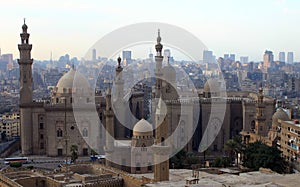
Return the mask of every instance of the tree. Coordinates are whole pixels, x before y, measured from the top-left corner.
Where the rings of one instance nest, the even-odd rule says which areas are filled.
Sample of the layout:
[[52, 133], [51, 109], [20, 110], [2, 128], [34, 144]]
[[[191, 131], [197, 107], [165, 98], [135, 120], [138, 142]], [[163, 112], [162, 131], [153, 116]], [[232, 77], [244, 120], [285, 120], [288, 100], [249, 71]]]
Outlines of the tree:
[[236, 164], [238, 165], [239, 164], [238, 162], [238, 157], [239, 153], [240, 153], [244, 150], [245, 146], [242, 141], [241, 137], [239, 136], [235, 136], [234, 138], [227, 141], [225, 145], [225, 150], [229, 151], [229, 157], [231, 161], [234, 160], [236, 160], [237, 162]]
[[71, 148], [71, 162], [74, 163], [75, 163], [77, 158], [78, 158], [78, 146], [76, 145], [72, 145]]
[[256, 142], [252, 143], [251, 143], [247, 146], [243, 152], [244, 156], [244, 160], [243, 164], [244, 166], [254, 170], [258, 170], [260, 167], [267, 168], [268, 168], [278, 173], [284, 173], [288, 172], [288, 163], [281, 156], [281, 151], [275, 147], [270, 147], [263, 143], [259, 141]]

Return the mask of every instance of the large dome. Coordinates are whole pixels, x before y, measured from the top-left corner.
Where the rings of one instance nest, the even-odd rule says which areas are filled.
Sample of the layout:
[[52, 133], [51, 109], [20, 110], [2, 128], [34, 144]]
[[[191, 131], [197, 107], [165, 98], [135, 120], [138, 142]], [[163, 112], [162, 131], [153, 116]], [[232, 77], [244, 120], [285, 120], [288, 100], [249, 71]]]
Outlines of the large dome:
[[87, 80], [80, 72], [76, 71], [72, 68], [69, 71], [61, 77], [57, 84], [56, 89], [57, 89], [56, 92], [59, 93], [63, 93], [70, 92], [70, 88], [72, 90], [78, 89], [76, 88], [83, 90], [88, 91], [90, 90], [90, 86], [88, 81]]
[[207, 80], [204, 86], [204, 92], [219, 92], [220, 90], [220, 85], [218, 81], [216, 80], [218, 79], [213, 79], [211, 78]]
[[150, 134], [148, 135], [153, 135], [153, 130], [152, 126], [149, 122], [144, 119], [141, 119], [141, 120], [137, 122], [133, 129], [133, 135], [136, 136], [140, 135], [140, 134], [144, 135], [148, 134], [146, 135]]
[[168, 65], [164, 66], [162, 69], [163, 76], [167, 81], [171, 83], [175, 83], [176, 81], [176, 72], [175, 68], [168, 63]]
[[280, 108], [273, 114], [272, 119], [272, 123], [275, 125], [280, 126], [279, 122], [278, 121], [279, 119], [283, 121], [287, 121], [290, 120], [290, 119], [287, 113], [281, 108]]

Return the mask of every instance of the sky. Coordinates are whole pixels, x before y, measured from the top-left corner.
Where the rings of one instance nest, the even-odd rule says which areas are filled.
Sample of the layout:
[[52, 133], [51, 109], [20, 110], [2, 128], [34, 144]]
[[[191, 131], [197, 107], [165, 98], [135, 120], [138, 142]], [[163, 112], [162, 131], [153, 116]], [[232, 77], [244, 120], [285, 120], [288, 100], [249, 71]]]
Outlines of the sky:
[[[50, 59], [51, 51], [54, 60], [67, 53], [72, 57], [84, 57], [91, 46], [102, 37], [114, 30], [127, 25], [143, 22], [161, 22], [175, 25], [183, 28], [195, 35], [218, 57], [226, 53], [234, 53], [238, 56], [249, 56], [249, 60], [260, 61], [265, 50], [270, 50], [274, 52], [274, 59], [277, 60], [279, 51], [293, 51], [295, 60], [300, 62], [300, 0], [294, 0], [180, 0], [104, 0], [21, 0], [1, 0], [0, 5], [0, 46], [2, 54], [7, 53], [14, 53], [14, 58], [18, 58], [17, 44], [21, 42], [19, 36], [24, 17], [28, 26], [28, 31], [31, 35], [30, 41], [33, 45], [32, 55], [33, 59], [45, 60]], [[143, 57], [143, 54], [134, 54], [138, 57]]]

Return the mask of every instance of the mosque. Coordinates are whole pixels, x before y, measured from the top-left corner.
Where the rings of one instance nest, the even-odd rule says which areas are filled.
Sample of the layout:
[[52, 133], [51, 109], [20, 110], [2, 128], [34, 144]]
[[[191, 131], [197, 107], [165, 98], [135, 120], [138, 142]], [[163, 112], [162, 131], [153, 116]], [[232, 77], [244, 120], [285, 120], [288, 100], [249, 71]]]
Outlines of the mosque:
[[[92, 147], [98, 153], [106, 154], [106, 165], [119, 168], [132, 173], [145, 173], [155, 171], [155, 179], [159, 181], [168, 180], [168, 173], [169, 163], [167, 159], [162, 159], [170, 154], [175, 147], [182, 147], [188, 151], [199, 151], [199, 145], [205, 146], [213, 152], [223, 153], [226, 141], [242, 133], [245, 140], [252, 135], [253, 140], [267, 135], [272, 128], [272, 124], [277, 123], [278, 114], [275, 110], [275, 100], [264, 95], [261, 87], [258, 93], [248, 92], [228, 92], [224, 95], [223, 84], [217, 79], [208, 79], [203, 89], [194, 91], [197, 97], [186, 98], [178, 95], [176, 91], [176, 70], [169, 63], [163, 67], [162, 47], [160, 32], [158, 32], [155, 61], [156, 65], [155, 71], [156, 79], [155, 85], [151, 94], [153, 99], [151, 103], [153, 125], [143, 118], [143, 94], [133, 92], [130, 102], [132, 113], [140, 115], [139, 121], [134, 123], [130, 137], [126, 139], [128, 135], [128, 129], [124, 128], [119, 120], [115, 118], [114, 104], [117, 102], [119, 106], [125, 104], [124, 93], [124, 81], [121, 75], [123, 69], [121, 65], [121, 58], [119, 58], [114, 81], [117, 101], [111, 102], [112, 90], [108, 89], [105, 95], [91, 89], [87, 80], [82, 74], [73, 67], [64, 75], [60, 79], [51, 94], [51, 99], [47, 102], [38, 102], [32, 100], [32, 63], [31, 52], [32, 46], [29, 42], [29, 36], [27, 24], [22, 25], [21, 42], [18, 46], [20, 53], [20, 57], [18, 61], [20, 68], [20, 108], [21, 130], [21, 146], [23, 155], [65, 156], [69, 154], [69, 146], [78, 145], [78, 155], [90, 155]], [[219, 133], [214, 134], [214, 139], [210, 142], [211, 137], [205, 137], [204, 134], [207, 129], [220, 127]], [[219, 119], [217, 113], [224, 112], [224, 119]], [[157, 159], [166, 160], [156, 165]], [[187, 135], [192, 133], [191, 139], [186, 139]], [[95, 104], [98, 115], [94, 116]], [[212, 103], [216, 109], [212, 112]], [[104, 123], [104, 129], [99, 123]], [[170, 136], [175, 132], [176, 136]], [[190, 110], [185, 110], [187, 106]], [[75, 111], [79, 115], [74, 115]]]

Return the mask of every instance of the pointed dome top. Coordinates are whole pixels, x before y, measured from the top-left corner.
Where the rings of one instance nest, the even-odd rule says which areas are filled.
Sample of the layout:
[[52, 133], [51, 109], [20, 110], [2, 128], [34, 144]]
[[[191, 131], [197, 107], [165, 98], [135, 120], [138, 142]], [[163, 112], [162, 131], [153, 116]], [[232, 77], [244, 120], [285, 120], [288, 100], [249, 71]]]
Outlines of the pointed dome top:
[[157, 43], [155, 46], [157, 53], [159, 53], [158, 57], [159, 56], [161, 56], [162, 49], [163, 47], [161, 43], [160, 44], [161, 40], [160, 31], [158, 28], [158, 32]]
[[117, 60], [118, 62], [118, 67], [121, 67], [121, 57], [119, 56]]
[[22, 27], [23, 33], [27, 33], [28, 26], [27, 26], [25, 22], [25, 17], [24, 19], [24, 23]]
[[153, 135], [153, 130], [152, 126], [147, 120], [143, 119], [141, 119], [141, 120], [137, 122], [133, 129], [133, 134], [136, 135], [143, 133], [142, 134], [144, 133]]

